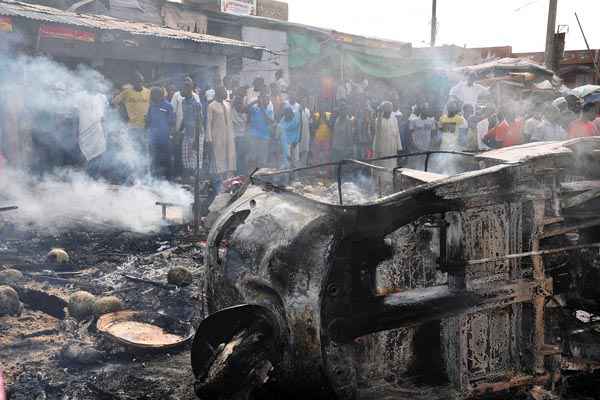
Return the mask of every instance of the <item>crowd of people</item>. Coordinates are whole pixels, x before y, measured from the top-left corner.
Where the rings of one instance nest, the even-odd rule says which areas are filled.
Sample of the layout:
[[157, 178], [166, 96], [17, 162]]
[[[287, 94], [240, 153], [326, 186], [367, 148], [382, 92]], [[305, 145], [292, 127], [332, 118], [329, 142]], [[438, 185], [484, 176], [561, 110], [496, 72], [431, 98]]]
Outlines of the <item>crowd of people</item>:
[[[186, 77], [181, 86], [146, 87], [143, 75], [136, 73], [135, 78], [110, 100], [95, 96], [80, 97], [76, 118], [61, 118], [59, 126], [51, 122], [59, 119], [45, 115], [37, 115], [46, 120], [34, 122], [33, 144], [42, 150], [44, 160], [38, 162], [41, 170], [58, 163], [76, 164], [83, 157], [89, 166], [95, 167], [110, 159], [110, 140], [103, 125], [106, 118], [104, 108], [120, 115], [126, 123], [126, 134], [131, 141], [135, 153], [146, 155], [151, 162], [147, 168], [156, 177], [173, 180], [185, 180], [193, 175], [198, 168], [219, 182], [236, 175], [245, 175], [258, 168], [288, 169], [349, 159], [366, 159], [390, 156], [400, 153], [448, 150], [476, 152], [535, 141], [564, 140], [577, 137], [600, 135], [600, 121], [596, 104], [585, 104], [574, 96], [560, 97], [550, 103], [536, 102], [495, 104], [489, 89], [478, 84], [476, 75], [469, 75], [450, 90], [444, 110], [436, 110], [426, 101], [408, 101], [392, 91], [384, 95], [389, 101], [370, 95], [368, 80], [346, 83], [339, 86], [335, 103], [325, 108], [310, 100], [313, 95], [300, 85], [289, 83], [282, 71], [278, 71], [272, 83], [258, 77], [248, 86], [241, 86], [239, 80], [229, 77], [217, 81], [209, 88], [199, 89], [191, 77]], [[56, 138], [62, 144], [55, 146], [46, 139], [59, 131], [69, 131], [74, 138]], [[399, 164], [393, 159], [378, 162], [390, 170]], [[78, 140], [80, 151], [74, 151]]]

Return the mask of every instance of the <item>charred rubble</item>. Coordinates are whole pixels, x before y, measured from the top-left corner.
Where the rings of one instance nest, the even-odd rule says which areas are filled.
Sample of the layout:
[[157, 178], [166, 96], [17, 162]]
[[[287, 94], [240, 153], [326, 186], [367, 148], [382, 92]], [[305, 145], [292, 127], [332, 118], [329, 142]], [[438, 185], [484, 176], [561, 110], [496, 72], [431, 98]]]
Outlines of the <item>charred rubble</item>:
[[[218, 196], [207, 220], [213, 226], [196, 236], [188, 225], [165, 223], [158, 232], [137, 233], [104, 225], [85, 224], [51, 235], [4, 218], [0, 230], [0, 280], [18, 294], [22, 307], [0, 318], [0, 346], [8, 399], [259, 399], [266, 398], [417, 399], [453, 398], [598, 399], [600, 378], [599, 253], [600, 140], [592, 138], [561, 142], [534, 143], [479, 154], [431, 152], [401, 156], [402, 167], [387, 171], [370, 163], [350, 160], [320, 168], [336, 178], [330, 182], [312, 168], [290, 171], [257, 171], [237, 192]], [[160, 339], [177, 338], [172, 342], [136, 344], [134, 335], [143, 324], [151, 324]], [[92, 305], [80, 314], [72, 310], [73, 298], [78, 296]], [[447, 161], [464, 172], [448, 177], [441, 172]], [[130, 330], [119, 337], [109, 326], [122, 321]], [[386, 173], [390, 179], [376, 179]]]
[[[318, 188], [298, 183], [311, 168], [280, 172], [259, 171], [216, 221], [209, 235], [206, 265], [206, 305], [209, 316], [199, 325], [191, 355], [199, 398], [239, 398], [258, 397], [366, 399], [441, 398], [598, 398], [598, 291], [596, 281], [600, 241], [598, 236], [599, 140], [591, 138], [562, 142], [535, 143], [478, 154], [430, 152], [405, 156], [421, 169], [398, 168], [391, 170], [352, 160], [325, 166], [338, 179], [330, 186], [321, 184], [322, 198], [314, 193]], [[463, 173], [446, 177], [439, 167], [448, 162]], [[366, 193], [357, 196], [347, 181], [352, 180]], [[364, 176], [389, 176], [371, 185]]]
[[[8, 399], [194, 399], [187, 341], [173, 347], [142, 347], [119, 341], [99, 331], [97, 321], [102, 309], [79, 315], [72, 310], [73, 293], [86, 293], [96, 300], [95, 305], [109, 306], [117, 299], [118, 308], [143, 312], [155, 319], [149, 320], [169, 332], [176, 331], [177, 326], [185, 326], [191, 333], [203, 318], [202, 295], [204, 244], [201, 237], [191, 235], [188, 226], [165, 225], [159, 232], [137, 233], [100, 225], [77, 226], [73, 229], [52, 235], [3, 221], [0, 236], [0, 279], [6, 278], [6, 271], [20, 271], [15, 280], [4, 282], [16, 290], [23, 306], [18, 314], [0, 316], [0, 345], [2, 356], [2, 366]], [[173, 267], [187, 270], [194, 279], [179, 286], [170, 283], [168, 276]], [[49, 249], [60, 249], [59, 254], [68, 254], [68, 259], [57, 259], [56, 252]]]

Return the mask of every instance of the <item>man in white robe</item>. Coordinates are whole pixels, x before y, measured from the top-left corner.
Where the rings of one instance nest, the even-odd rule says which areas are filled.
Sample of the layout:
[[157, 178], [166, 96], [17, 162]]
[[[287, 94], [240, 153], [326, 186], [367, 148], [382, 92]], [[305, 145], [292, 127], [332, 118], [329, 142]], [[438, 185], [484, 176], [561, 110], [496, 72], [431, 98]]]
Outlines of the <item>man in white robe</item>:
[[215, 100], [208, 106], [206, 139], [207, 143], [211, 144], [213, 154], [211, 170], [222, 178], [227, 178], [232, 176], [236, 170], [236, 160], [235, 139], [232, 124], [230, 106], [225, 100], [227, 94], [224, 87], [218, 87], [215, 91]]
[[[392, 116], [393, 107], [391, 102], [385, 102], [381, 105], [382, 110], [376, 122], [376, 127], [373, 144], [374, 157], [377, 158], [396, 155], [403, 149], [402, 146], [397, 118]], [[378, 171], [375, 176], [380, 184], [391, 184], [393, 181], [393, 174], [390, 172]], [[378, 161], [374, 164], [393, 170], [398, 164], [398, 159], [391, 159], [389, 160]]]
[[108, 103], [107, 99], [104, 95], [99, 93], [93, 94], [82, 92], [77, 95], [77, 103], [79, 122], [79, 147], [86, 160], [90, 161], [101, 155], [106, 151], [107, 145], [106, 135], [104, 131], [103, 124]]

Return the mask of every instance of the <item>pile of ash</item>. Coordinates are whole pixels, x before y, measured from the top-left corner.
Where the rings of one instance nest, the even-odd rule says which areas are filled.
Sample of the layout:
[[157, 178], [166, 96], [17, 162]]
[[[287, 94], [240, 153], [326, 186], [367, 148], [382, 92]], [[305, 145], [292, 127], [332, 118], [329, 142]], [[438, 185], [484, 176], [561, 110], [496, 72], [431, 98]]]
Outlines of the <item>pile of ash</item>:
[[[110, 309], [156, 312], [197, 328], [204, 317], [203, 296], [205, 242], [202, 237], [192, 237], [186, 226], [172, 226], [160, 232], [146, 234], [96, 227], [49, 235], [5, 224], [0, 233], [0, 281], [0, 285], [14, 287], [22, 304], [21, 310], [13, 315], [0, 315], [0, 347], [2, 351], [2, 367], [10, 399], [88, 400], [101, 398], [122, 399], [144, 398], [149, 399], [194, 399], [192, 375], [189, 359], [189, 343], [175, 349], [155, 351], [140, 350], [119, 343], [97, 331], [96, 323], [102, 304]], [[75, 298], [82, 302], [76, 312], [72, 305]], [[51, 257], [48, 253], [53, 249], [62, 249]], [[84, 301], [90, 302], [89, 310]]]

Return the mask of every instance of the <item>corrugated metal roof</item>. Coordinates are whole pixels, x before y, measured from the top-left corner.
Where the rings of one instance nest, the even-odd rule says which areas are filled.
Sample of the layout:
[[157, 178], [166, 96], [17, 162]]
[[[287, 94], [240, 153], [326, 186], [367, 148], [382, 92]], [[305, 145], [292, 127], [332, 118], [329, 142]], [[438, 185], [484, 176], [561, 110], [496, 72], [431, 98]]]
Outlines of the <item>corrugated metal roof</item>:
[[[313, 26], [295, 22], [285, 21], [268, 17], [249, 15], [242, 15], [225, 13], [208, 10], [202, 10], [203, 13], [217, 19], [242, 22], [244, 26], [250, 24], [254, 26], [261, 27], [269, 26], [274, 29], [287, 30], [294, 28], [303, 31], [310, 31], [328, 36], [335, 35], [339, 35], [348, 36], [360, 40], [368, 42], [378, 42], [381, 44], [387, 44], [393, 47], [412, 47], [411, 42], [405, 42], [389, 39], [380, 38], [342, 32], [331, 29]], [[189, 3], [182, 3], [178, 1], [166, 0], [171, 4], [185, 8]]]
[[199, 43], [256, 50], [267, 50], [263, 47], [241, 41], [209, 35], [195, 33], [167, 28], [145, 23], [127, 21], [106, 16], [97, 15], [79, 14], [48, 7], [11, 0], [0, 0], [0, 15], [19, 17], [40, 21], [77, 26], [85, 28], [104, 30], [113, 30], [127, 32], [133, 35], [150, 36], [182, 40], [188, 40]]

